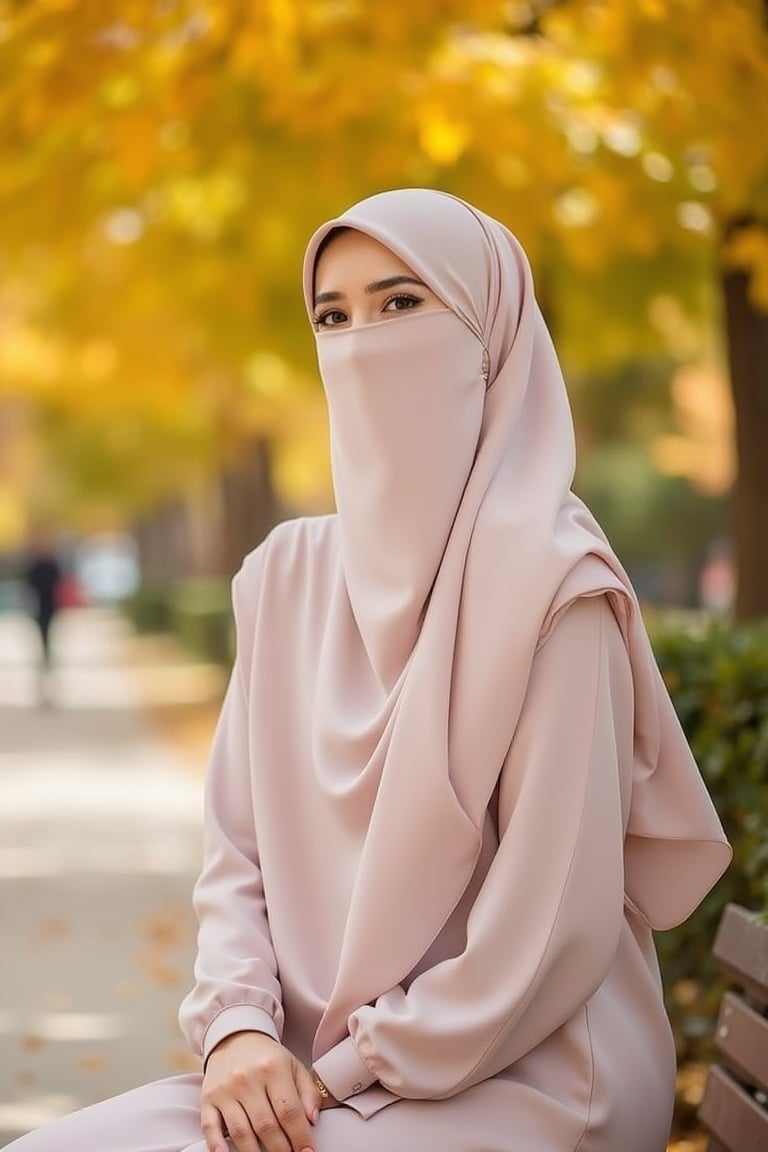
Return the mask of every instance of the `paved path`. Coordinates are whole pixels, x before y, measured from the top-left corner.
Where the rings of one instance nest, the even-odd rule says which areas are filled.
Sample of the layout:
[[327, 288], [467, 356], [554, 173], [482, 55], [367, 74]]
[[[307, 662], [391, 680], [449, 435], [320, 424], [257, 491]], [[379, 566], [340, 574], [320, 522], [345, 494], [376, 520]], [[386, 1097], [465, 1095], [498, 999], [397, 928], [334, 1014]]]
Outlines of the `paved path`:
[[139, 687], [125, 657], [129, 634], [119, 616], [88, 610], [62, 617], [53, 641], [58, 665], [50, 679], [51, 706], [38, 705], [35, 632], [24, 617], [0, 616], [0, 1148], [27, 1129], [67, 1111], [149, 1080], [193, 1067], [176, 1023], [177, 1004], [190, 984], [195, 938], [189, 896], [200, 858], [201, 781], [150, 730], [142, 714]]

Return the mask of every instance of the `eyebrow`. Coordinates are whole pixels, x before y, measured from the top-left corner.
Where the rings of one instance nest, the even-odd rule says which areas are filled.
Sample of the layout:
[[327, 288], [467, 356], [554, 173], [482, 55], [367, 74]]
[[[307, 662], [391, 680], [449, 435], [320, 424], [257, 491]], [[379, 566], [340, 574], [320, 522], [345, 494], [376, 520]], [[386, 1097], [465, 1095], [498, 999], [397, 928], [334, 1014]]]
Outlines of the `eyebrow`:
[[[372, 282], [364, 287], [365, 294], [374, 294], [399, 285], [409, 284], [426, 287], [423, 281], [410, 276], [402, 275], [397, 275]], [[340, 300], [344, 298], [344, 294], [338, 291], [322, 292], [315, 296], [314, 305]]]

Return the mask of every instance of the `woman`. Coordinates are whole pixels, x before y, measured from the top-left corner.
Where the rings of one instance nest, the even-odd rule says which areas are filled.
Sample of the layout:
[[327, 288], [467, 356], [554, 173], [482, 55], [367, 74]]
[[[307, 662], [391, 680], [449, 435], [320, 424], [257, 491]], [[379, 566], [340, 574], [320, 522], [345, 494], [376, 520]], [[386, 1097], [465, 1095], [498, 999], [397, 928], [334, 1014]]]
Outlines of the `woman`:
[[410, 189], [375, 196], [318, 230], [307, 249], [304, 284], [329, 406], [337, 515], [282, 524], [246, 561], [233, 586], [239, 651], [213, 748], [207, 785], [206, 862], [195, 893], [200, 929], [195, 988], [181, 1007], [181, 1024], [206, 1073], [162, 1081], [69, 1117], [14, 1144], [16, 1152], [178, 1152], [182, 1149], [300, 1152], [660, 1152], [667, 1144], [676, 1066], [651, 934], [687, 918], [726, 867], [730, 852], [657, 672], [630, 585], [595, 521], [570, 491], [574, 465], [573, 429], [558, 362], [534, 299], [530, 270], [518, 244], [504, 227], [453, 196]]

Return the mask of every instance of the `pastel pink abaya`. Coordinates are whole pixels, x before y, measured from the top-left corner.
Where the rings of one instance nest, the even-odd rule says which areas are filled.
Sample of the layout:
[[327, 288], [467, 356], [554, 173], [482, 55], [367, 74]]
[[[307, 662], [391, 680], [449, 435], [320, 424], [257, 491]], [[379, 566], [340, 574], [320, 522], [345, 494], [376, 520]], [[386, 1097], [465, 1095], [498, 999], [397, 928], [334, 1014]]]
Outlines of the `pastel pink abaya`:
[[[572, 425], [559, 366], [537, 306], [526, 258], [507, 229], [455, 198], [420, 189], [374, 196], [316, 233], [307, 252], [304, 289], [311, 310], [317, 249], [335, 227], [356, 228], [391, 248], [436, 294], [446, 307], [318, 335], [318, 356], [329, 405], [337, 515], [282, 524], [247, 560], [233, 587], [239, 651], [208, 768], [205, 865], [194, 896], [201, 925], [195, 987], [181, 1007], [181, 1024], [193, 1048], [205, 1057], [223, 1037], [246, 1028], [269, 1032], [314, 1066], [343, 1107], [320, 1114], [318, 1152], [662, 1152], [669, 1129], [676, 1067], [651, 934], [686, 919], [728, 864], [729, 850], [656, 668], [630, 584], [592, 516], [570, 492], [574, 463]], [[160, 1082], [66, 1119], [18, 1142], [19, 1152], [176, 1151], [199, 1145], [198, 1076]]]

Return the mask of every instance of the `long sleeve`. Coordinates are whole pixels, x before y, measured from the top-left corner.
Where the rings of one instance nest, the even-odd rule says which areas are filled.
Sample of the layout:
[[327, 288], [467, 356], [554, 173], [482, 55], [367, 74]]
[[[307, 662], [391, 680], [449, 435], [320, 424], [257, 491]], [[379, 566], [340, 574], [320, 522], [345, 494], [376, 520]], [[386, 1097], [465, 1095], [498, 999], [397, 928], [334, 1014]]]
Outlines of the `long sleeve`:
[[279, 1040], [283, 1023], [280, 988], [263, 892], [253, 815], [246, 700], [240, 669], [236, 661], [223, 705], [208, 764], [205, 795], [204, 864], [194, 891], [193, 901], [199, 924], [198, 949], [195, 965], [195, 985], [180, 1007], [179, 1022], [191, 1048], [205, 1060], [219, 1041], [236, 1031], [263, 1031]]
[[445, 1098], [498, 1073], [538, 1045], [583, 1005], [603, 981], [617, 949], [623, 918], [623, 841], [632, 765], [633, 689], [628, 657], [610, 608], [603, 597], [575, 602], [564, 614], [535, 659], [521, 719], [501, 776], [499, 796], [499, 847], [468, 918], [466, 944], [462, 953], [423, 972], [407, 988], [396, 986], [350, 1016], [349, 1035], [316, 1062], [317, 1071], [337, 1099], [352, 1098], [376, 1082], [400, 1098]]

